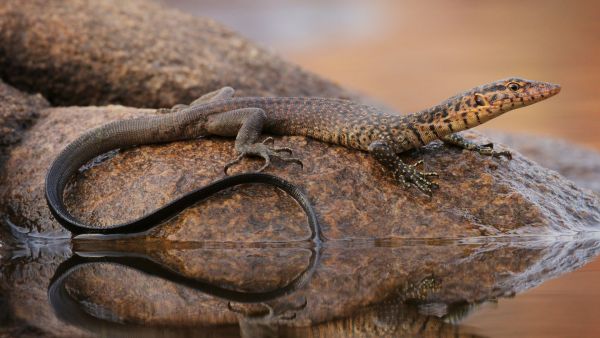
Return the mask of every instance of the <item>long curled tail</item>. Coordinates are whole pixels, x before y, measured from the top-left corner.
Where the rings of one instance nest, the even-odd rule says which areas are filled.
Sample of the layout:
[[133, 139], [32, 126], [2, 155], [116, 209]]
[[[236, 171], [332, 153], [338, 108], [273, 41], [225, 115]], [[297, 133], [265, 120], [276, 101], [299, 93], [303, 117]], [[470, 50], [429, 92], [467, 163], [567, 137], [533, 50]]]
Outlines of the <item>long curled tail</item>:
[[274, 186], [284, 191], [300, 204], [307, 216], [311, 234], [309, 239], [318, 244], [322, 241], [322, 236], [315, 212], [309, 200], [297, 186], [277, 176], [261, 173], [243, 173], [221, 179], [193, 191], [172, 201], [156, 210], [133, 221], [100, 228], [83, 223], [69, 213], [61, 198], [57, 198], [57, 194], [50, 193], [54, 187], [46, 187], [46, 200], [52, 214], [60, 224], [75, 235], [84, 234], [130, 234], [143, 232], [155, 227], [196, 203], [209, 197], [222, 190], [242, 184], [258, 183]]

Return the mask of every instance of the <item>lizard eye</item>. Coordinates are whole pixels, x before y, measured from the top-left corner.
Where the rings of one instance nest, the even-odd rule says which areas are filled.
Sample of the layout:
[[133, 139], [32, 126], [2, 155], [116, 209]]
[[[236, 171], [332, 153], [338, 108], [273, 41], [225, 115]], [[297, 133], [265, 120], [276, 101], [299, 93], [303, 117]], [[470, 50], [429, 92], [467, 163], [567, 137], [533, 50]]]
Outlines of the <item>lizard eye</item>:
[[484, 96], [480, 94], [475, 94], [475, 102], [477, 106], [483, 106], [488, 105]]
[[520, 89], [520, 85], [517, 83], [512, 82], [510, 83], [509, 83], [507, 87], [512, 91], [518, 91], [516, 90]]

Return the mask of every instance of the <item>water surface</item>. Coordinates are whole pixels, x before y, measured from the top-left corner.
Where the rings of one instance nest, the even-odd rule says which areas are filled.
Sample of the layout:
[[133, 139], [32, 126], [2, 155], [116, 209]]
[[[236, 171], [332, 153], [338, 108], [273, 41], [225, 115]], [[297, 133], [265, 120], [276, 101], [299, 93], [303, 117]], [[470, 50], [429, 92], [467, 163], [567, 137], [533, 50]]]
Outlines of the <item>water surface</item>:
[[[318, 248], [311, 243], [187, 243], [152, 240], [52, 240], [13, 238], [11, 244], [3, 243], [0, 276], [3, 330], [10, 335], [61, 336], [212, 336], [244, 337], [311, 336], [325, 337], [336, 336], [517, 336], [527, 332], [529, 336], [591, 335], [585, 323], [596, 318], [595, 313], [583, 313], [577, 306], [592, 301], [598, 292], [581, 290], [600, 277], [600, 271], [590, 263], [600, 250], [600, 239], [590, 236], [546, 237], [444, 240], [331, 241]], [[540, 306], [546, 307], [543, 312], [522, 311]], [[561, 319], [549, 322], [546, 318], [559, 315]]]

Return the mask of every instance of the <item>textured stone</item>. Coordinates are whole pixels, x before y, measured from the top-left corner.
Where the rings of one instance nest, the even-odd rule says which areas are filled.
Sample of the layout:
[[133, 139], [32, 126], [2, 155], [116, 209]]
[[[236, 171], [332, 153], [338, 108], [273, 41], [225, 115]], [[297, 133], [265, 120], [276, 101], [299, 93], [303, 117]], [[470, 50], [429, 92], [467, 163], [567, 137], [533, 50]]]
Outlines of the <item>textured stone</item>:
[[0, 80], [0, 167], [2, 164], [3, 156], [9, 147], [19, 142], [23, 132], [34, 122], [37, 117], [39, 110], [49, 105], [45, 99], [40, 95], [27, 95], [6, 84]]
[[243, 95], [354, 97], [352, 93], [299, 68], [251, 42], [211, 19], [194, 17], [151, 1], [137, 0], [128, 1], [112, 0], [98, 1], [76, 0], [35, 0], [31, 1], [5, 0], [0, 3], [0, 78], [21, 89], [41, 93], [54, 105], [101, 105], [116, 103], [139, 107], [168, 107], [183, 102], [190, 102], [202, 94], [227, 85], [234, 87]]
[[485, 131], [486, 135], [517, 150], [525, 156], [545, 167], [556, 171], [565, 177], [571, 180], [581, 187], [589, 189], [600, 195], [600, 154], [598, 151], [562, 140], [525, 134], [493, 132]]

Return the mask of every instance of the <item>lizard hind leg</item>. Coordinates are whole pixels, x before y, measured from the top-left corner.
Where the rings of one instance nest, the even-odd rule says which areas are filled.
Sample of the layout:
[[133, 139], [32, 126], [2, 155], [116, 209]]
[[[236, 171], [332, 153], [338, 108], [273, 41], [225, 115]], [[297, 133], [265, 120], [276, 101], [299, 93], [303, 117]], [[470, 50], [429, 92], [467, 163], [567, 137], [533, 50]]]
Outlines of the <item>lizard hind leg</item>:
[[225, 175], [230, 167], [238, 163], [245, 157], [251, 156], [263, 158], [265, 162], [263, 166], [256, 171], [261, 172], [271, 164], [271, 158], [278, 158], [285, 162], [297, 163], [302, 167], [302, 161], [298, 158], [285, 156], [280, 153], [287, 152], [291, 156], [292, 152], [291, 148], [270, 146], [266, 144], [273, 138], [267, 138], [261, 142], [258, 141], [262, 131], [263, 126], [267, 118], [266, 113], [261, 108], [242, 108], [221, 113], [210, 115], [207, 124], [207, 129], [210, 134], [222, 136], [236, 136], [235, 149], [238, 155], [235, 159], [227, 163], [224, 168]]
[[212, 102], [232, 98], [236, 91], [232, 88], [227, 86], [203, 95], [189, 104], [190, 105], [182, 104], [178, 104], [173, 106], [168, 112], [174, 112], [194, 106]]
[[430, 181], [428, 177], [435, 177], [439, 175], [434, 172], [425, 172], [419, 171], [415, 168], [424, 162], [423, 161], [419, 161], [412, 165], [407, 164], [402, 161], [395, 152], [392, 147], [383, 141], [375, 141], [369, 145], [368, 149], [370, 153], [382, 166], [391, 171], [396, 181], [406, 188], [407, 188], [413, 185], [426, 194], [431, 196], [433, 189], [437, 189], [438, 185]]
[[199, 98], [190, 103], [190, 106], [193, 106], [216, 101], [228, 99], [232, 98], [236, 91], [232, 88], [227, 86], [214, 91], [203, 95]]

